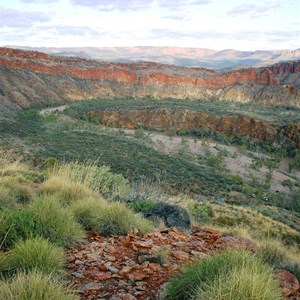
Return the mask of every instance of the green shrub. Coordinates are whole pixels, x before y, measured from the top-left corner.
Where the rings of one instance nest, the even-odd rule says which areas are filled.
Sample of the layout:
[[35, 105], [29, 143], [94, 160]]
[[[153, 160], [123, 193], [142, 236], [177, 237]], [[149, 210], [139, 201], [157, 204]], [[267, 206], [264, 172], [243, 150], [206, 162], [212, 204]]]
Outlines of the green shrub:
[[19, 273], [8, 282], [0, 282], [0, 300], [65, 300], [78, 300], [79, 298], [60, 282], [57, 279], [50, 275], [45, 275], [35, 271], [28, 274], [23, 273]]
[[189, 204], [188, 209], [189, 211], [193, 217], [195, 221], [201, 223], [205, 223], [211, 220], [215, 215], [213, 209], [209, 204], [203, 203], [194, 203], [190, 205]]
[[281, 264], [285, 258], [285, 254], [286, 250], [279, 241], [278, 241], [274, 239], [266, 239], [261, 241], [260, 240], [258, 254], [261, 259], [272, 266], [277, 266]]
[[59, 245], [67, 245], [83, 237], [83, 232], [82, 228], [79, 223], [77, 223], [71, 210], [62, 206], [55, 197], [41, 196], [34, 201], [30, 206], [35, 218], [37, 231], [41, 234], [38, 234], [50, 240], [48, 241], [55, 243]]
[[129, 206], [131, 209], [137, 213], [145, 213], [150, 212], [155, 208], [156, 204], [152, 201], [148, 199], [140, 199], [142, 200], [137, 200], [130, 203]]
[[33, 193], [31, 188], [28, 185], [22, 184], [22, 179], [20, 183], [17, 177], [8, 176], [7, 176], [0, 178], [0, 209], [7, 208], [15, 207], [18, 203], [26, 203], [30, 201], [33, 197]]
[[102, 207], [100, 214], [99, 212], [97, 230], [105, 235], [125, 235], [129, 233], [132, 228], [136, 228], [143, 234], [153, 229], [151, 222], [136, 214], [135, 214], [127, 207], [123, 203], [113, 202], [107, 205]]
[[262, 265], [254, 263], [252, 266], [246, 266], [241, 269], [234, 269], [228, 274], [220, 274], [217, 279], [198, 291], [196, 300], [273, 300], [281, 300], [282, 298], [281, 291], [277, 283], [274, 279], [270, 270]]
[[0, 245], [4, 248], [10, 248], [14, 243], [20, 239], [24, 239], [41, 236], [58, 245], [66, 245], [83, 237], [83, 232], [80, 224], [76, 222], [72, 213], [69, 209], [63, 207], [56, 198], [47, 196], [41, 196], [31, 203], [28, 207], [16, 210], [4, 210], [0, 212]]
[[218, 217], [214, 219], [214, 224], [218, 225], [219, 226], [235, 226], [239, 223], [237, 219], [236, 218], [224, 215], [223, 215], [218, 216]]
[[71, 207], [77, 221], [84, 226], [85, 229], [97, 231], [105, 235], [126, 235], [132, 228], [136, 228], [143, 234], [149, 231], [153, 228], [151, 222], [136, 214], [123, 204], [118, 202], [108, 202], [102, 199], [88, 199], [74, 203]]
[[287, 180], [283, 180], [282, 183], [283, 186], [287, 186], [288, 188], [292, 190], [294, 186], [294, 183], [289, 179], [285, 179]]
[[13, 249], [6, 254], [4, 260], [0, 266], [0, 272], [11, 274], [16, 272], [21, 271], [29, 272], [35, 269], [42, 273], [55, 274], [62, 275], [64, 266], [64, 253], [63, 249], [56, 246], [52, 244], [48, 241], [40, 237], [35, 237], [37, 238], [28, 239], [24, 241], [21, 240], [16, 243]]
[[53, 195], [57, 199], [64, 205], [69, 205], [74, 202], [80, 200], [97, 196], [97, 194], [85, 186], [80, 183], [76, 182], [71, 182], [67, 180], [62, 177], [56, 176], [52, 176], [44, 182], [40, 188], [40, 193], [48, 195]]
[[60, 176], [72, 182], [76, 182], [80, 183], [93, 190], [102, 194], [117, 194], [121, 192], [127, 188], [127, 180], [120, 174], [115, 174], [111, 172], [109, 166], [103, 166], [99, 167], [93, 164], [87, 164], [85, 165], [74, 162], [75, 163], [62, 164], [57, 166], [52, 169], [52, 173], [56, 175]]
[[7, 208], [13, 208], [17, 206], [17, 200], [15, 196], [11, 194], [11, 190], [8, 188], [4, 186], [0, 186], [0, 210]]
[[[216, 299], [223, 300], [233, 300], [244, 299], [251, 300], [268, 299], [273, 300], [278, 299], [282, 299], [281, 292], [277, 283], [273, 278], [271, 270], [256, 257], [248, 252], [240, 250], [231, 250], [220, 253], [216, 252], [207, 258], [199, 260], [184, 269], [181, 274], [171, 279], [167, 285], [166, 291], [165, 295], [166, 299], [179, 300], [189, 299], [210, 300]], [[245, 298], [239, 291], [245, 292]], [[240, 281], [238, 278], [240, 274]]]
[[97, 230], [97, 229], [99, 225], [99, 216], [102, 214], [103, 206], [107, 206], [107, 202], [102, 199], [91, 198], [83, 200], [73, 203], [70, 207], [75, 217], [76, 221], [80, 223], [84, 228], [86, 230]]
[[267, 263], [272, 267], [275, 268], [288, 270], [292, 273], [300, 280], [300, 255], [296, 253], [298, 252], [283, 245], [280, 241], [272, 239], [266, 239], [259, 242], [259, 250], [257, 254], [261, 260]]
[[295, 170], [300, 170], [300, 150], [297, 150], [294, 156], [290, 162], [289, 163], [289, 171], [291, 172]]
[[41, 234], [36, 227], [36, 219], [34, 213], [28, 208], [21, 209], [15, 210], [10, 210], [6, 209], [0, 212], [0, 248], [8, 248], [12, 246], [17, 240], [21, 239], [25, 239], [31, 237], [38, 236]]
[[293, 196], [292, 198], [291, 209], [299, 213], [300, 213], [300, 188]]
[[50, 169], [58, 166], [59, 164], [59, 160], [57, 158], [53, 157], [48, 157], [43, 163], [42, 165], [44, 169]]

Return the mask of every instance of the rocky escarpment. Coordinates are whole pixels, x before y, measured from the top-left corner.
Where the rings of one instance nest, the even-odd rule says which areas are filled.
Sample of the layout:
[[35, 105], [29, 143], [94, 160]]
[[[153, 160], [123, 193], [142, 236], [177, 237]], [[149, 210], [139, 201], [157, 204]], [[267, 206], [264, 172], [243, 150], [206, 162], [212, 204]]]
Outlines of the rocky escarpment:
[[279, 132], [282, 135], [286, 136], [296, 144], [297, 148], [299, 148], [300, 150], [300, 124], [290, 124], [281, 128]]
[[261, 141], [272, 142], [276, 140], [278, 136], [285, 136], [295, 143], [296, 147], [300, 148], [300, 124], [292, 124], [281, 127], [277, 127], [269, 123], [258, 120], [248, 116], [238, 115], [215, 115], [202, 112], [179, 109], [155, 108], [150, 109], [143, 109], [120, 111], [107, 111], [109, 110], [87, 112], [91, 118], [98, 119], [100, 123], [106, 126], [112, 126], [121, 128], [134, 129], [142, 127], [172, 131], [187, 130], [191, 131], [208, 130], [221, 133], [230, 136], [247, 136]]
[[300, 62], [289, 62], [275, 65], [271, 67], [255, 69], [254, 68], [237, 70], [228, 72], [215, 71], [203, 68], [185, 68], [148, 62], [132, 63], [111, 63], [79, 58], [56, 57], [38, 52], [33, 52], [4, 48], [0, 48], [0, 101], [3, 106], [28, 107], [33, 104], [48, 102], [61, 102], [67, 99], [80, 99], [130, 96], [139, 97], [152, 96], [156, 98], [172, 97], [177, 98], [207, 98], [216, 97], [222, 100], [245, 101], [257, 101], [265, 103], [290, 104], [299, 105], [300, 95]]

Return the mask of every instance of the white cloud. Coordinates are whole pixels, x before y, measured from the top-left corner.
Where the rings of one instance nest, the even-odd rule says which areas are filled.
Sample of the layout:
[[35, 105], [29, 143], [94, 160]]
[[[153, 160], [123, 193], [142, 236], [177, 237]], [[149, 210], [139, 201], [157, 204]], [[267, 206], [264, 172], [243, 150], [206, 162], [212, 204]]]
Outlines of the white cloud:
[[[0, 11], [0, 35], [2, 45], [10, 43], [38, 46], [93, 46], [169, 46], [198, 47], [218, 49], [231, 48], [250, 50], [261, 49], [276, 49], [293, 47], [299, 39], [297, 32], [298, 14], [293, 0], [287, 0], [283, 2], [273, 2], [262, 0], [259, 3], [252, 1], [241, 4], [239, 0], [179, 0], [175, 1], [159, 0], [144, 1], [140, 0], [116, 1], [101, 0], [8, 0]], [[18, 31], [22, 26], [22, 34]]]

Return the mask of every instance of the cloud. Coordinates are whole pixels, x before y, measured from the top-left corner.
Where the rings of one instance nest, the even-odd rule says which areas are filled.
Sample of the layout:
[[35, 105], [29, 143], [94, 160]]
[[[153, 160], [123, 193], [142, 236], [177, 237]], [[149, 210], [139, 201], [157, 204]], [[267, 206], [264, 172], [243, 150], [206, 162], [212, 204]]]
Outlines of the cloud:
[[221, 32], [203, 32], [205, 31], [197, 32], [183, 32], [168, 30], [160, 28], [156, 28], [152, 30], [151, 29], [151, 33], [152, 37], [159, 38], [164, 38], [181, 39], [185, 39], [189, 38], [198, 39], [222, 38], [227, 34], [225, 34]]
[[139, 8], [144, 7], [149, 5], [149, 2], [145, 4], [145, 2], [141, 0], [130, 0], [126, 1], [120, 0], [112, 0], [114, 1], [106, 0], [71, 0], [71, 4], [89, 7], [108, 8], [115, 9], [113, 8], [122, 9]]
[[178, 21], [188, 21], [192, 18], [183, 15], [179, 15], [175, 14], [177, 15], [168, 15], [161, 17], [164, 19], [168, 19]]
[[46, 4], [58, 2], [60, 0], [20, 0], [21, 2], [26, 3], [42, 3]]
[[179, 0], [175, 1], [169, 0], [160, 0], [159, 3], [160, 6], [171, 7], [185, 6], [190, 5], [205, 5], [210, 3], [212, 1], [208, 0]]
[[254, 3], [245, 3], [237, 6], [228, 12], [229, 15], [234, 15], [232, 16], [239, 15], [249, 14], [252, 18], [256, 18], [261, 17], [266, 15], [268, 11], [279, 8], [282, 6], [280, 2], [270, 2], [266, 3], [262, 3], [260, 4]]
[[[172, 8], [189, 5], [202, 5], [207, 4], [211, 2], [211, 0], [160, 0], [156, 1], [152, 0], [148, 1], [140, 0], [111, 0], [113, 1], [107, 0], [71, 0], [71, 4], [89, 7], [96, 7], [102, 9], [102, 8], [107, 9], [119, 9], [123, 10], [136, 9], [140, 9], [150, 7], [156, 4], [159, 6]], [[32, 0], [22, 0], [25, 1], [34, 1]]]
[[1, 25], [3, 26], [12, 27], [29, 27], [35, 23], [43, 22], [47, 22], [51, 19], [48, 14], [46, 14], [42, 12], [33, 12], [14, 10], [16, 9], [5, 8], [1, 7], [0, 10]]
[[[54, 28], [60, 35], [68, 35], [77, 36], [90, 35], [94, 37], [97, 37], [104, 34], [108, 34], [108, 32], [103, 32], [101, 33], [89, 27], [81, 26], [58, 26]], [[48, 27], [49, 31], [51, 29], [53, 29], [53, 26], [52, 27]]]

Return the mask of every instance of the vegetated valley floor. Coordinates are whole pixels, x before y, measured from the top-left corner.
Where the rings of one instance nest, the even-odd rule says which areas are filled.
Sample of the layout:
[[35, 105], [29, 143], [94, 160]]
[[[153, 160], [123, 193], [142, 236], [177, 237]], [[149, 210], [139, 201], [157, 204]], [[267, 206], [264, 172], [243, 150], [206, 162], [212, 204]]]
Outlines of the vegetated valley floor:
[[0, 131], [2, 147], [10, 148], [36, 163], [40, 163], [48, 157], [54, 157], [65, 160], [95, 161], [100, 165], [104, 164], [110, 166], [113, 172], [120, 173], [132, 181], [140, 180], [144, 178], [158, 182], [169, 192], [173, 194], [185, 192], [199, 198], [203, 196], [235, 202], [247, 205], [268, 204], [288, 208], [288, 202], [299, 189], [300, 172], [296, 169], [290, 171], [291, 160], [288, 156], [285, 149], [273, 147], [266, 149], [248, 140], [243, 144], [238, 145], [227, 141], [227, 137], [217, 135], [217, 141], [208, 136], [201, 137], [172, 132], [151, 131], [143, 129], [132, 130], [108, 128], [86, 118], [86, 112], [97, 110], [131, 110], [137, 108], [152, 107], [175, 107], [224, 115], [233, 113], [247, 115], [263, 120], [283, 125], [300, 122], [300, 109], [293, 107], [269, 106], [247, 103], [230, 103], [221, 101], [195, 100], [179, 100], [169, 99], [161, 100], [128, 98], [126, 99], [86, 100], [69, 103], [68, 108], [63, 111], [51, 108], [41, 113], [41, 109], [33, 109], [22, 112], [10, 120], [4, 120], [1, 125]]

